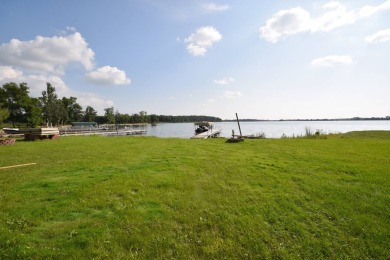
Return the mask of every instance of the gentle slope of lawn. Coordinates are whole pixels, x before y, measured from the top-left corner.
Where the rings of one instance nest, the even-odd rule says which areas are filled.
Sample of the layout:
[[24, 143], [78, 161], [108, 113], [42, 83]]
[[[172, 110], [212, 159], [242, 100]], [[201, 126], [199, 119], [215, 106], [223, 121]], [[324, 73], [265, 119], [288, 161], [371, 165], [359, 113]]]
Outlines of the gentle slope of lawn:
[[18, 258], [22, 257], [41, 258], [49, 257], [64, 258], [193, 258], [389, 258], [390, 228], [390, 132], [356, 132], [325, 139], [277, 139], [247, 140], [241, 143], [225, 143], [224, 139], [203, 140], [169, 139], [146, 137], [66, 137], [53, 141], [18, 142], [14, 145], [0, 148], [0, 166], [33, 163], [37, 165], [0, 170], [0, 258]]

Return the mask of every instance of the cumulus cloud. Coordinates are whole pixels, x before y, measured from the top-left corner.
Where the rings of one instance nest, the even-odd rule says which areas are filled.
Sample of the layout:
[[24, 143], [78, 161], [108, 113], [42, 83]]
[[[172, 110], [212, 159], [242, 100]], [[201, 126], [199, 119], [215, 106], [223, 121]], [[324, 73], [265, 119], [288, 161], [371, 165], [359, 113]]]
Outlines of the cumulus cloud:
[[114, 102], [112, 100], [105, 98], [103, 98], [98, 95], [94, 93], [88, 93], [82, 92], [84, 93], [76, 93], [77, 101], [84, 107], [88, 106], [92, 106], [98, 113], [103, 113], [105, 108], [114, 106]]
[[201, 5], [203, 6], [202, 7], [205, 11], [210, 12], [219, 12], [228, 10], [230, 7], [230, 6], [226, 4], [222, 5], [220, 5], [213, 3], [205, 3]]
[[127, 77], [125, 72], [121, 70], [116, 67], [107, 66], [103, 66], [103, 67], [98, 68], [95, 70], [90, 72], [86, 75], [86, 79], [90, 82], [101, 85], [127, 85], [131, 83], [131, 80]]
[[311, 18], [309, 13], [301, 7], [299, 7], [286, 10], [282, 10], [277, 13], [266, 22], [266, 25], [260, 28], [260, 33], [262, 37], [269, 41], [273, 43], [277, 42], [280, 38], [301, 32], [308, 31], [310, 28]]
[[94, 52], [88, 46], [88, 44], [78, 31], [70, 35], [49, 37], [37, 36], [34, 40], [26, 41], [21, 41], [17, 39], [13, 39], [8, 43], [0, 45], [0, 64], [17, 67], [26, 70], [44, 73], [48, 73], [63, 74], [65, 67], [71, 63], [79, 63], [83, 65], [85, 69], [89, 70], [93, 68]]
[[313, 60], [311, 64], [314, 66], [332, 67], [340, 65], [349, 65], [353, 64], [353, 61], [351, 57], [347, 55], [332, 55], [324, 57], [323, 57]]
[[[73, 90], [67, 86], [63, 79], [67, 67], [72, 64], [81, 64], [81, 68], [87, 71], [91, 71], [94, 67], [94, 54], [93, 50], [89, 48], [87, 42], [75, 28], [71, 27], [67, 27], [65, 31], [60, 32], [60, 36], [48, 37], [38, 36], [34, 39], [29, 41], [22, 41], [17, 39], [13, 39], [9, 42], [0, 45], [0, 84], [11, 82], [21, 83], [22, 82], [27, 82], [31, 96], [39, 97], [46, 87], [46, 83], [49, 82], [54, 86], [59, 97], [68, 96], [74, 96], [78, 98], [78, 102], [83, 106], [91, 106], [101, 113], [105, 107], [113, 106], [113, 101], [93, 93], [89, 93]], [[91, 80], [99, 80], [99, 83], [122, 84], [130, 84], [130, 78], [129, 80], [124, 72], [114, 67], [104, 66], [88, 74]]]
[[359, 16], [362, 17], [368, 17], [373, 15], [377, 13], [385, 10], [389, 10], [390, 8], [390, 0], [389, 0], [377, 6], [372, 6], [368, 5], [361, 8], [359, 12]]
[[372, 35], [365, 37], [365, 41], [369, 43], [379, 43], [386, 42], [390, 41], [390, 29], [386, 29], [379, 31]]
[[210, 26], [205, 26], [207, 27], [202, 27], [197, 29], [195, 33], [191, 34], [190, 36], [185, 39], [185, 43], [187, 43], [187, 48], [188, 52], [194, 56], [201, 56], [205, 55], [209, 48], [211, 48], [214, 43], [219, 41], [222, 39], [222, 35], [214, 28]]
[[220, 85], [228, 85], [236, 81], [235, 80], [233, 77], [229, 77], [227, 78], [220, 79], [218, 80], [214, 80], [213, 83]]
[[225, 91], [223, 94], [223, 98], [227, 99], [232, 100], [236, 99], [242, 96], [242, 93], [238, 91]]
[[381, 11], [390, 9], [390, 0], [389, 0], [377, 6], [365, 6], [358, 10], [351, 10], [342, 4], [336, 1], [327, 2], [323, 7], [324, 13], [318, 17], [312, 17], [308, 11], [300, 7], [297, 7], [286, 10], [282, 10], [273, 15], [271, 18], [266, 21], [266, 24], [259, 29], [260, 37], [261, 37], [270, 42], [274, 43], [288, 36], [303, 32], [311, 32], [313, 33], [322, 31], [327, 32], [346, 25], [355, 23], [359, 19], [369, 17]]
[[15, 69], [10, 66], [0, 66], [0, 81], [11, 80], [11, 81], [14, 79], [19, 77], [23, 75], [23, 72]]
[[355, 11], [351, 10], [348, 10], [345, 6], [338, 2], [329, 2], [322, 7], [327, 11], [323, 15], [317, 18], [311, 18], [310, 31], [315, 32], [321, 31], [328, 32], [340, 27], [350, 24], [352, 24], [356, 21], [357, 17]]
[[29, 90], [31, 95], [37, 97], [41, 95], [41, 92], [45, 89], [47, 81], [53, 84], [52, 85], [56, 87], [56, 91], [59, 96], [63, 96], [69, 93], [70, 89], [66, 85], [64, 81], [57, 75], [33, 74], [25, 74], [21, 71], [9, 66], [0, 66], [0, 84], [4, 84], [10, 82], [14, 82], [18, 83], [25, 82], [28, 84]]

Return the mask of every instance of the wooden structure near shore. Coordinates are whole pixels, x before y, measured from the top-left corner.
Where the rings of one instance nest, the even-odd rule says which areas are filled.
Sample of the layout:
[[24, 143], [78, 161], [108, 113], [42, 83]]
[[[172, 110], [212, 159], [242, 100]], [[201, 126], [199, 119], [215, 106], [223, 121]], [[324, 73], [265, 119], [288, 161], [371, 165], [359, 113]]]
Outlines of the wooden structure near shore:
[[69, 136], [90, 135], [94, 135], [117, 136], [125, 136], [142, 135], [146, 135], [147, 131], [146, 128], [148, 124], [106, 124], [98, 127], [78, 127], [80, 126], [72, 127], [61, 127], [60, 132], [60, 136]]
[[24, 135], [25, 140], [29, 140], [46, 139], [50, 139], [50, 140], [58, 138], [60, 133], [58, 128], [21, 128], [20, 130], [19, 128], [19, 133]]
[[236, 142], [240, 142], [244, 141], [244, 138], [242, 134], [240, 125], [238, 117], [238, 115], [236, 112], [236, 118], [240, 134], [241, 135], [235, 135], [234, 130], [232, 130], [232, 137], [227, 140], [227, 142], [236, 143]]

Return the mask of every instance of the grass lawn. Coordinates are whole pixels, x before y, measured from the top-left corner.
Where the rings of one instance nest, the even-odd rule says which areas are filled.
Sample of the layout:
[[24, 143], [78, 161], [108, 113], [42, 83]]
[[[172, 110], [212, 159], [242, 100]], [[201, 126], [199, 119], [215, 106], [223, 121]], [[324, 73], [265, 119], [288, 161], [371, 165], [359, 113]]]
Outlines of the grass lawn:
[[0, 146], [0, 166], [33, 163], [37, 165], [0, 170], [0, 258], [161, 258], [203, 259], [222, 258], [344, 258], [363, 259], [367, 258], [390, 259], [390, 132], [376, 131], [371, 132], [356, 132], [324, 138], [272, 139], [246, 140], [241, 143], [226, 143], [224, 139], [191, 140], [187, 139], [140, 137], [65, 137], [52, 141], [19, 142], [10, 146]]

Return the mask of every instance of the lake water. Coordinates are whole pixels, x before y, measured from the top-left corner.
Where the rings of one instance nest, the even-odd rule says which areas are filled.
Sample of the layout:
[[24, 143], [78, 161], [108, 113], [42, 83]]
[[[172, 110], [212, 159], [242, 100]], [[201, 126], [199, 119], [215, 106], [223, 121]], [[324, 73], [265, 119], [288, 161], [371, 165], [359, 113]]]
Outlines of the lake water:
[[[324, 133], [343, 133], [352, 131], [373, 130], [390, 130], [390, 120], [377, 121], [377, 120], [361, 120], [357, 121], [276, 121], [254, 122], [240, 122], [241, 129], [243, 135], [249, 135], [264, 132], [267, 138], [279, 138], [283, 135], [290, 136], [305, 135], [305, 129], [308, 127], [313, 132], [320, 130]], [[155, 126], [147, 125], [147, 136], [168, 137], [190, 138], [193, 134], [195, 129], [193, 123], [162, 123]], [[234, 130], [236, 135], [240, 133], [236, 122], [220, 122], [215, 124], [215, 128], [222, 129], [221, 137], [230, 137], [232, 134], [232, 130]]]

